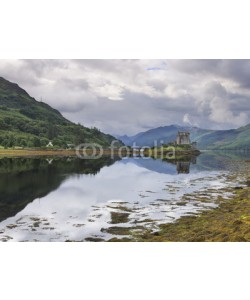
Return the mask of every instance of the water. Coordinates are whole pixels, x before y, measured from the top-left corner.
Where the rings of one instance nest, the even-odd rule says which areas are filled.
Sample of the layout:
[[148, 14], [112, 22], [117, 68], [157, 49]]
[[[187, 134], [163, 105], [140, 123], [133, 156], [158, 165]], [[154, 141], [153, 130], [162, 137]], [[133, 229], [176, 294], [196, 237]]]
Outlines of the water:
[[230, 180], [231, 171], [231, 162], [240, 160], [244, 161], [249, 158], [249, 153], [212, 153], [208, 152], [201, 155], [196, 159], [191, 158], [184, 161], [166, 162], [159, 159], [126, 158], [121, 160], [107, 157], [96, 160], [80, 160], [73, 158], [6, 158], [0, 159], [0, 241], [62, 241], [71, 240], [76, 241], [95, 240], [108, 240], [114, 237], [128, 237], [128, 227], [138, 231], [148, 228], [152, 230], [157, 230], [160, 223], [172, 222], [184, 215], [195, 214], [200, 210], [218, 206], [218, 197], [230, 198], [234, 187], [240, 184], [241, 178]]

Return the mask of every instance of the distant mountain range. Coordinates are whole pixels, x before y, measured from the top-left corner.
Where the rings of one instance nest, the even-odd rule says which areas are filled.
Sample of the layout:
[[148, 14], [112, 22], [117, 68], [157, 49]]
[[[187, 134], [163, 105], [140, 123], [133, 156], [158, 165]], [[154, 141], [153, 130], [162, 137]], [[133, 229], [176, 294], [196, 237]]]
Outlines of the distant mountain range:
[[54, 146], [66, 148], [68, 144], [77, 145], [83, 143], [97, 143], [103, 146], [109, 146], [111, 142], [115, 139], [113, 136], [102, 133], [98, 128], [88, 128], [70, 121], [63, 117], [60, 112], [45, 103], [37, 101], [33, 98], [23, 89], [16, 84], [0, 77], [0, 146], [5, 147], [11, 147], [15, 146], [26, 147], [44, 147], [51, 141]]
[[154, 142], [155, 140], [159, 146], [162, 143], [169, 143], [175, 141], [178, 131], [190, 131], [191, 142], [197, 142], [197, 147], [200, 149], [219, 149], [250, 149], [250, 124], [248, 125], [237, 129], [227, 130], [208, 130], [195, 127], [186, 127], [175, 125], [160, 127], [143, 132], [133, 136], [118, 136], [119, 139], [124, 142], [124, 144], [132, 146], [134, 142], [138, 146], [154, 146]]

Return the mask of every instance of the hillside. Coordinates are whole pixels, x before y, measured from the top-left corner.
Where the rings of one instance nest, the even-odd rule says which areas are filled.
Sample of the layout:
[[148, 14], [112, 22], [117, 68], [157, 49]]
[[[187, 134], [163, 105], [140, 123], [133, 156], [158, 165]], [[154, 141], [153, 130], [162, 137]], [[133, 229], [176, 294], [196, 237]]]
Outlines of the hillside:
[[114, 137], [100, 132], [97, 128], [89, 129], [79, 124], [75, 124], [63, 117], [60, 112], [45, 103], [37, 101], [33, 98], [24, 90], [14, 83], [12, 83], [1, 77], [0, 78], [0, 146], [7, 147], [19, 146], [24, 147], [44, 147], [51, 141], [55, 147], [67, 147], [67, 144], [93, 143], [97, 143], [104, 146], [109, 146]]
[[217, 150], [222, 149], [220, 150], [226, 149], [224, 150], [237, 149], [250, 149], [250, 124], [248, 125], [237, 129], [227, 130], [212, 131], [205, 134], [197, 139], [198, 144], [200, 149], [213, 149]]
[[202, 129], [195, 127], [185, 127], [174, 125], [167, 126], [155, 128], [131, 137], [125, 136], [119, 137], [124, 143], [131, 146], [132, 146], [134, 142], [138, 146], [153, 146], [155, 141], [157, 141], [157, 144], [173, 142], [176, 138], [178, 131], [190, 131], [191, 141], [196, 141], [199, 149], [212, 149], [216, 150], [223, 149], [250, 149], [250, 124], [248, 125], [237, 129], [227, 130], [210, 130]]

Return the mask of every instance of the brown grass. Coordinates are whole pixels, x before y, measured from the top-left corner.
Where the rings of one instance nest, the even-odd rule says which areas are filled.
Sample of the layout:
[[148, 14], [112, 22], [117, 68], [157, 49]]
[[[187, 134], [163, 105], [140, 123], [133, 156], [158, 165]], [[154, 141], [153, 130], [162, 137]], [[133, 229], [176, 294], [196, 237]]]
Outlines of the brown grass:
[[169, 241], [176, 242], [237, 242], [250, 241], [250, 188], [248, 187], [241, 190], [237, 190], [234, 198], [230, 200], [226, 200], [217, 208], [203, 212], [197, 216], [187, 216], [181, 218], [174, 223], [160, 225], [160, 231], [153, 233], [149, 231], [136, 238], [139, 241], [144, 241], [165, 242]]
[[[20, 149], [0, 149], [0, 157], [24, 157], [43, 156], [75, 156], [77, 155], [75, 150], [48, 150]], [[111, 155], [111, 151], [109, 150], [104, 150], [103, 155]], [[87, 150], [88, 155], [92, 154], [91, 153], [91, 150]], [[115, 155], [119, 154], [117, 150], [116, 151], [115, 149], [114, 154]], [[125, 151], [122, 151], [122, 155], [126, 155]]]
[[19, 157], [28, 156], [26, 157], [35, 156], [75, 156], [76, 154], [74, 150], [26, 150], [28, 149], [19, 150], [1, 149], [0, 152], [0, 156], [9, 157]]

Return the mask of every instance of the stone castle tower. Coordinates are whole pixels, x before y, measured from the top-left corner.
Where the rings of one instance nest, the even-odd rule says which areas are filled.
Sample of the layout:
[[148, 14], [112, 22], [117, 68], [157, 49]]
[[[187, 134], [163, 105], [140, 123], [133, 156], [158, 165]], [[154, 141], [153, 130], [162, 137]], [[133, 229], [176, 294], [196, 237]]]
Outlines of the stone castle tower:
[[176, 144], [179, 145], [189, 145], [191, 144], [190, 137], [190, 132], [181, 132], [179, 131], [177, 135]]

